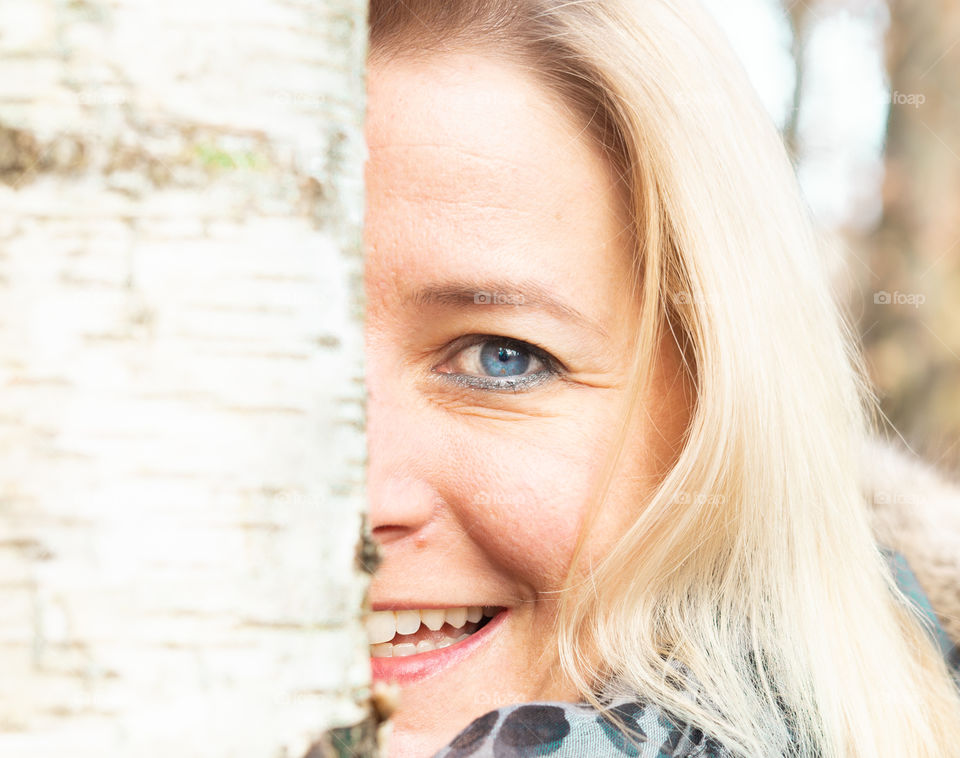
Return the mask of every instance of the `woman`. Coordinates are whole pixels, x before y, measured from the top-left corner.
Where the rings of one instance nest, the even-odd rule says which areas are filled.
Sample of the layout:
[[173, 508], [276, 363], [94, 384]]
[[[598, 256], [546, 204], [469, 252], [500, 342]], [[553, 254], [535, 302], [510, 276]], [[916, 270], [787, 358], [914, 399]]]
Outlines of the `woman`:
[[390, 755], [725, 755], [848, 758], [947, 756], [960, 750], [960, 694], [922, 616], [901, 591], [869, 528], [856, 462], [865, 430], [865, 396], [849, 335], [830, 296], [811, 226], [782, 145], [734, 58], [700, 8], [684, 0], [372, 0], [368, 85], [367, 350], [370, 520], [384, 557], [370, 591], [373, 675], [402, 685]]

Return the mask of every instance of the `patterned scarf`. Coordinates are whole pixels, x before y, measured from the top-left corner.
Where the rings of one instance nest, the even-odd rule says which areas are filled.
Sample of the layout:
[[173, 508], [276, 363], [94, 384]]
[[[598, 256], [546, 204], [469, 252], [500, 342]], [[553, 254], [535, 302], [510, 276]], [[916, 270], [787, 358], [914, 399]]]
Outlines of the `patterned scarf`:
[[[523, 758], [545, 756], [558, 758], [731, 758], [732, 752], [698, 729], [682, 724], [657, 705], [635, 697], [621, 697], [607, 700], [600, 711], [585, 703], [537, 702], [506, 706], [490, 712], [475, 720], [448, 745], [436, 754], [433, 758]], [[881, 546], [881, 550], [893, 568], [898, 585], [925, 614], [930, 624], [930, 630], [955, 673], [960, 688], [960, 645], [955, 645], [940, 625], [928, 599], [903, 555]], [[678, 664], [690, 695], [695, 696], [697, 685], [691, 674]], [[633, 739], [628, 739], [609, 718], [611, 714], [632, 731]]]

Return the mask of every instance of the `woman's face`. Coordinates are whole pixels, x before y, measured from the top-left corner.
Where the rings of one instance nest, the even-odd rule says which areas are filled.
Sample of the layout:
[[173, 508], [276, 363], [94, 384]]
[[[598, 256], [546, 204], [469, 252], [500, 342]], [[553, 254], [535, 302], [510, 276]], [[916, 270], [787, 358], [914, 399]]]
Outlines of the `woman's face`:
[[[577, 699], [575, 691], [558, 678], [549, 634], [556, 595], [572, 555], [580, 523], [618, 426], [629, 377], [632, 334], [640, 313], [630, 294], [629, 219], [606, 164], [562, 105], [523, 70], [478, 53], [457, 53], [418, 62], [375, 63], [369, 71], [366, 249], [369, 494], [371, 527], [385, 557], [371, 587], [372, 619], [374, 677], [396, 681], [403, 687], [390, 750], [393, 756], [430, 755], [481, 714], [513, 701]], [[688, 416], [676, 354], [665, 341], [657, 375], [649, 378], [612, 489], [587, 543], [587, 553], [598, 558], [634, 518], [671, 463]]]

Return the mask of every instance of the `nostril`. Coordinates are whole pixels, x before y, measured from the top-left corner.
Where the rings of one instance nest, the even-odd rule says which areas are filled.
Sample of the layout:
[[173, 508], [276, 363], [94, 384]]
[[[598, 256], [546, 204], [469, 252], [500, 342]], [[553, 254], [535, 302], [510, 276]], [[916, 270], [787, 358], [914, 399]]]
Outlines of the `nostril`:
[[390, 542], [420, 529], [430, 521], [440, 500], [437, 493], [426, 479], [394, 473], [382, 479], [378, 470], [371, 469], [368, 487], [369, 509], [368, 518], [372, 535], [382, 543]]
[[410, 531], [410, 527], [398, 525], [382, 525], [373, 529], [371, 533], [374, 539], [381, 544], [388, 544], [407, 535]]

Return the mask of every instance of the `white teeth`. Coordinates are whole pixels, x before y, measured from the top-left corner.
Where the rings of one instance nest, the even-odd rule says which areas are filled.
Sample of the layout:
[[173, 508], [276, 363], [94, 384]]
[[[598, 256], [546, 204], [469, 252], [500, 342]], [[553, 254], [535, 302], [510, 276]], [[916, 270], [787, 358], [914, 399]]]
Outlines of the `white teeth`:
[[401, 635], [414, 634], [419, 630], [421, 619], [420, 611], [415, 610], [406, 610], [396, 612], [396, 632]]
[[440, 643], [436, 645], [437, 649], [444, 648], [449, 646], [460, 642], [464, 640], [471, 635], [465, 633], [456, 638], [449, 638]]
[[397, 631], [397, 622], [396, 615], [391, 611], [380, 611], [369, 614], [365, 620], [365, 625], [370, 644], [375, 645], [379, 643], [386, 643], [393, 639]]
[[465, 625], [467, 618], [467, 608], [464, 607], [447, 609], [445, 614], [446, 622], [455, 628], [459, 628]]
[[[379, 611], [370, 613], [365, 617], [364, 622], [370, 645], [376, 646], [391, 642], [398, 635], [411, 635], [418, 632], [422, 624], [432, 631], [439, 631], [446, 622], [456, 629], [461, 629], [467, 622], [478, 623], [485, 617], [493, 617], [500, 609], [494, 606], [470, 606], [457, 608], [390, 611]], [[394, 648], [392, 655], [398, 655]]]
[[435, 631], [439, 630], [442, 626], [445, 620], [445, 611], [442, 609], [426, 609], [420, 611], [420, 616], [422, 621], [430, 630]]
[[471, 635], [466, 632], [455, 638], [447, 637], [441, 641], [435, 642], [428, 640], [422, 640], [415, 645], [411, 643], [391, 644], [389, 643], [370, 646], [370, 653], [372, 658], [405, 657], [417, 654], [426, 653], [445, 648], [464, 640]]

